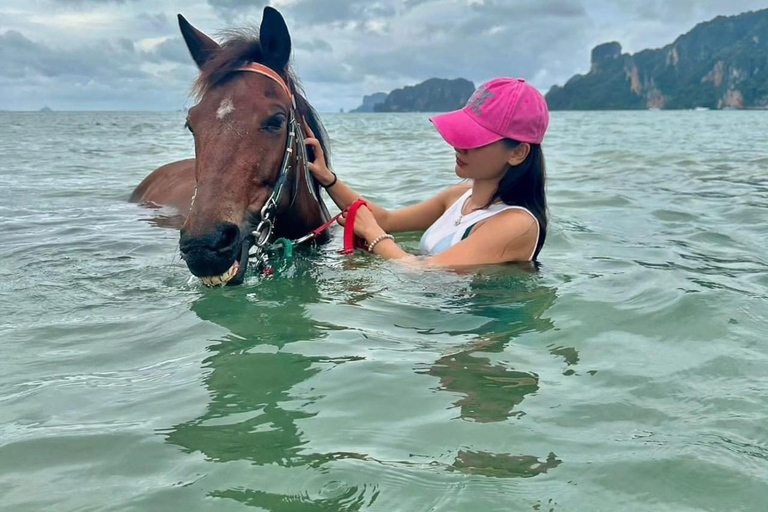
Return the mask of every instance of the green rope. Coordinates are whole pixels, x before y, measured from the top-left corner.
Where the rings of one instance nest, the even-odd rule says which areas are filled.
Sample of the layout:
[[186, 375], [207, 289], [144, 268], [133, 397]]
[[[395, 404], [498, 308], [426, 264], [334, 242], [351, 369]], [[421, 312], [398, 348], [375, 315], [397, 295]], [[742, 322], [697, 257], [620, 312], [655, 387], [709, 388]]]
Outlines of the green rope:
[[291, 240], [284, 238], [279, 238], [272, 244], [272, 248], [275, 250], [279, 248], [282, 248], [284, 258], [289, 259], [293, 256], [293, 243]]

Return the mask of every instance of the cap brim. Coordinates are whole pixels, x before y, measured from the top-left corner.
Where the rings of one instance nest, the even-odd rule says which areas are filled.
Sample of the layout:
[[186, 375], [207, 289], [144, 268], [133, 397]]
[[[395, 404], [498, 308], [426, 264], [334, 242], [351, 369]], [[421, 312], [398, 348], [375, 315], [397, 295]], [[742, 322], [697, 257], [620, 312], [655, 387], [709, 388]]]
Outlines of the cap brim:
[[487, 145], [505, 138], [483, 127], [462, 109], [432, 117], [430, 120], [447, 143], [456, 148], [461, 149], [472, 149]]

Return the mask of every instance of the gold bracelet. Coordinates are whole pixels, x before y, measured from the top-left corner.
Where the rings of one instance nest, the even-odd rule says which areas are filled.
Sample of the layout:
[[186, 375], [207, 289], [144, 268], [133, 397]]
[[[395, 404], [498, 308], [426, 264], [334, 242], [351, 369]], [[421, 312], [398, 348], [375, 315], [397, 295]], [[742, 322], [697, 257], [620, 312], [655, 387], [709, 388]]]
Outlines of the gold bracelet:
[[389, 239], [393, 241], [394, 242], [395, 241], [395, 237], [393, 235], [389, 234], [383, 234], [385, 235], [381, 235], [375, 239], [369, 244], [368, 245], [368, 250], [369, 252], [373, 252], [374, 247], [380, 242], [385, 239]]

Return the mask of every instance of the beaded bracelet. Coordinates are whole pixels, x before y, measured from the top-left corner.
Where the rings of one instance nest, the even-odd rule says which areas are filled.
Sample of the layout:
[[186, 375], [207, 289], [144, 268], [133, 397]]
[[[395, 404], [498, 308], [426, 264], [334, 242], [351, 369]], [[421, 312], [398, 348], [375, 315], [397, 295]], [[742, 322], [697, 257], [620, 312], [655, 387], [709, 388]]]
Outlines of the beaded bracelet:
[[368, 250], [369, 252], [373, 252], [374, 247], [380, 242], [383, 240], [388, 239], [395, 241], [395, 237], [393, 235], [389, 234], [383, 234], [385, 235], [381, 235], [375, 239], [369, 244], [368, 245]]
[[328, 190], [336, 184], [338, 180], [337, 175], [332, 171], [330, 171], [334, 178], [333, 178], [332, 182], [327, 185], [322, 185], [324, 189]]

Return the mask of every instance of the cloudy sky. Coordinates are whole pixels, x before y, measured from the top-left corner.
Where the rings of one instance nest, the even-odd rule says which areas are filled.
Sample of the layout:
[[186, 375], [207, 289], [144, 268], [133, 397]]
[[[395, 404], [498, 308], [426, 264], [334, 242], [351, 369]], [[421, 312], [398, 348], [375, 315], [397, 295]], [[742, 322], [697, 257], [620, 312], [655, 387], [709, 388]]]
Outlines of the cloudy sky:
[[477, 84], [496, 76], [523, 76], [545, 92], [554, 84], [563, 84], [571, 75], [588, 71], [590, 50], [599, 43], [616, 40], [630, 53], [666, 45], [698, 23], [718, 16], [768, 8], [768, 0], [491, 0], [1, 0], [0, 5], [0, 110], [36, 110], [45, 105], [57, 110], [173, 110], [190, 107], [189, 84], [197, 72], [178, 33], [175, 13], [182, 13], [194, 25], [215, 38], [218, 31], [231, 27], [258, 26], [263, 5], [272, 5], [283, 13], [293, 38], [293, 65], [303, 82], [310, 101], [323, 112], [358, 107], [363, 95], [416, 83], [431, 77], [468, 78]]

